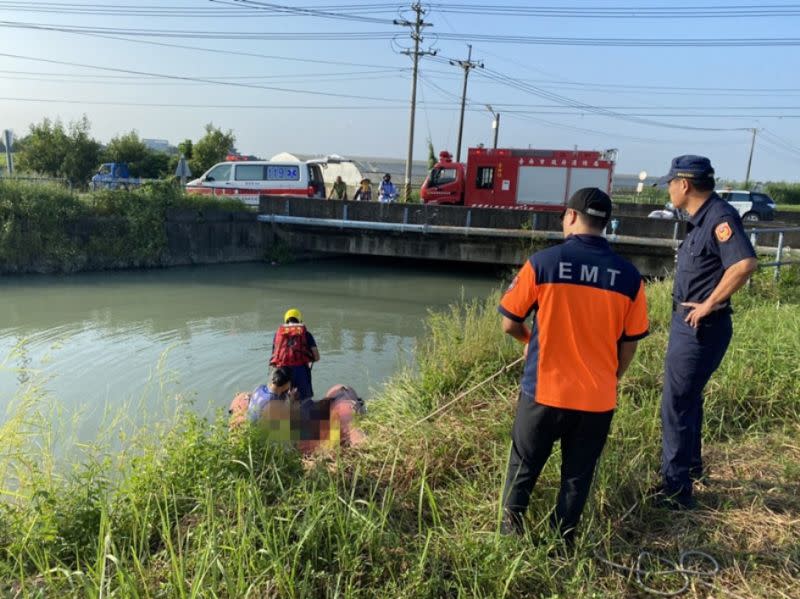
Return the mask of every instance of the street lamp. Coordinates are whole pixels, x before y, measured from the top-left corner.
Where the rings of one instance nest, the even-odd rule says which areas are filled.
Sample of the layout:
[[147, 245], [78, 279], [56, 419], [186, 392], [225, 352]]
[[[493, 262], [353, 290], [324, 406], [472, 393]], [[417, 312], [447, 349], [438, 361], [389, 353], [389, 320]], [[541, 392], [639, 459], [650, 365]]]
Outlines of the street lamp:
[[494, 118], [492, 125], [493, 130], [494, 128], [494, 139], [493, 146], [495, 150], [497, 148], [499, 129], [500, 114], [495, 112], [491, 106], [492, 105], [484, 105], [493, 116]]

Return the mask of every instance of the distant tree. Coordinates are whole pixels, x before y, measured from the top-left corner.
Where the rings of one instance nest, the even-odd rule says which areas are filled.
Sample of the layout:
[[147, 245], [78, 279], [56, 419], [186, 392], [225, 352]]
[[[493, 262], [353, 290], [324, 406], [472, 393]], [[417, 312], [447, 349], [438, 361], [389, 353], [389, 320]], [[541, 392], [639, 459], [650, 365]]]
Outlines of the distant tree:
[[43, 119], [40, 123], [31, 125], [29, 133], [17, 143], [17, 163], [19, 170], [38, 173], [55, 177], [64, 177], [77, 186], [85, 184], [98, 165], [100, 154], [100, 144], [89, 135], [90, 125], [88, 119], [84, 116], [79, 121], [71, 122], [67, 130], [60, 120]]
[[128, 133], [114, 137], [108, 144], [104, 152], [103, 160], [108, 162], [127, 163], [129, 168], [130, 174], [135, 177], [146, 176], [141, 173], [141, 166], [150, 152], [135, 130]]
[[193, 143], [191, 139], [186, 139], [179, 143], [177, 147], [179, 157], [182, 153], [186, 159], [189, 160], [193, 158]]
[[128, 164], [130, 174], [134, 177], [140, 177], [150, 179], [161, 178], [166, 175], [171, 158], [169, 154], [151, 149], [140, 139], [136, 131], [132, 131], [126, 134], [115, 137], [109, 143], [104, 153], [104, 160], [110, 162], [123, 162]]
[[66, 154], [68, 137], [63, 125], [60, 120], [52, 121], [48, 118], [44, 118], [40, 123], [30, 125], [28, 134], [16, 143], [17, 154], [16, 159], [17, 168], [22, 171], [57, 177], [61, 175], [61, 167]]
[[434, 147], [430, 138], [429, 137], [427, 141], [428, 151], [428, 170], [431, 170], [435, 165], [437, 161], [436, 158]]
[[195, 175], [199, 176], [216, 163], [224, 160], [227, 154], [234, 149], [235, 136], [231, 130], [224, 132], [210, 123], [205, 126], [205, 135], [192, 146], [192, 157], [190, 161], [190, 168]]
[[101, 144], [89, 135], [90, 125], [88, 118], [84, 115], [81, 120], [70, 123], [67, 139], [68, 147], [61, 168], [61, 175], [69, 180], [72, 184], [81, 186], [85, 185], [96, 170], [100, 161], [101, 149]]

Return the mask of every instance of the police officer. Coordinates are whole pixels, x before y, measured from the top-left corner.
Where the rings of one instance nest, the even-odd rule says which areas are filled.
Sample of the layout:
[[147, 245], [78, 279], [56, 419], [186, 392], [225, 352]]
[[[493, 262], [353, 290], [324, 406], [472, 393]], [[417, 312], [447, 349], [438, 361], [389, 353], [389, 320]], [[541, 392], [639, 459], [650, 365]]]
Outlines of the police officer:
[[[535, 253], [523, 266], [502, 299], [498, 310], [503, 316], [502, 330], [526, 345], [526, 359], [513, 431], [504, 498], [503, 533], [518, 533], [523, 531], [523, 515], [529, 504], [531, 492], [557, 440], [561, 446], [561, 487], [550, 524], [567, 542], [571, 542], [588, 495], [596, 464], [605, 443], [616, 404], [618, 381], [631, 362], [639, 340], [648, 334], [647, 308], [642, 278], [634, 266], [614, 253], [603, 235], [613, 207], [609, 196], [598, 188], [579, 189], [570, 199], [561, 220], [565, 243]], [[533, 326], [529, 330], [524, 321], [533, 313]]]
[[672, 159], [670, 171], [656, 185], [667, 187], [673, 206], [688, 213], [687, 235], [679, 247], [673, 290], [673, 301], [669, 340], [666, 356], [661, 415], [663, 433], [662, 454], [662, 483], [658, 490], [657, 501], [668, 508], [681, 509], [693, 507], [692, 482], [702, 477], [701, 436], [703, 409], [703, 388], [722, 361], [732, 336], [731, 307], [730, 298], [747, 280], [757, 266], [756, 254], [746, 234], [737, 211], [714, 192], [714, 171], [708, 158], [694, 155], [683, 155]]

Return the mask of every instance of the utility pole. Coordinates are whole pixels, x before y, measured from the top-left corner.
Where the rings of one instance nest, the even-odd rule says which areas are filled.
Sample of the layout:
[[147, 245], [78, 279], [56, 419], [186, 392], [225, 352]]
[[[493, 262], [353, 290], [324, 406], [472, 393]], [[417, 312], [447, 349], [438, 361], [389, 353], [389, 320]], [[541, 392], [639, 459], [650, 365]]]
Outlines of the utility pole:
[[483, 63], [479, 62], [471, 62], [472, 45], [468, 45], [468, 57], [466, 61], [458, 61], [450, 60], [449, 63], [454, 66], [460, 66], [464, 71], [464, 77], [461, 101], [461, 107], [457, 146], [456, 162], [460, 162], [464, 116], [468, 77], [470, 70], [478, 67], [483, 68]]
[[419, 47], [423, 38], [421, 34], [423, 28], [433, 25], [423, 21], [424, 11], [419, 1], [410, 7], [417, 14], [414, 22], [395, 19], [393, 24], [412, 28], [411, 37], [414, 42], [414, 49], [400, 52], [413, 57], [413, 66], [409, 131], [409, 139], [405, 172], [405, 202], [410, 201], [411, 191], [411, 175], [413, 159], [413, 150], [417, 81], [419, 57], [426, 55], [435, 55], [437, 51], [420, 51]]
[[746, 174], [745, 181], [745, 188], [748, 185], [750, 176], [752, 160], [753, 156], [757, 129], [753, 127], [752, 132], [752, 137], [750, 151], [748, 161]]

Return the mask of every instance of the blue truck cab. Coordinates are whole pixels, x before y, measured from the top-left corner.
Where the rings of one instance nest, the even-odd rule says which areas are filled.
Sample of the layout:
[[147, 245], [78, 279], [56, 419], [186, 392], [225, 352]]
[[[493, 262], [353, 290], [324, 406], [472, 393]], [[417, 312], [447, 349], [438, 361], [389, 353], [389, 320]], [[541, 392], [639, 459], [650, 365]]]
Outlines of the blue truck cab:
[[139, 179], [131, 179], [127, 163], [112, 163], [104, 163], [99, 167], [97, 172], [91, 179], [91, 190], [104, 189], [126, 189], [131, 186], [138, 185]]

